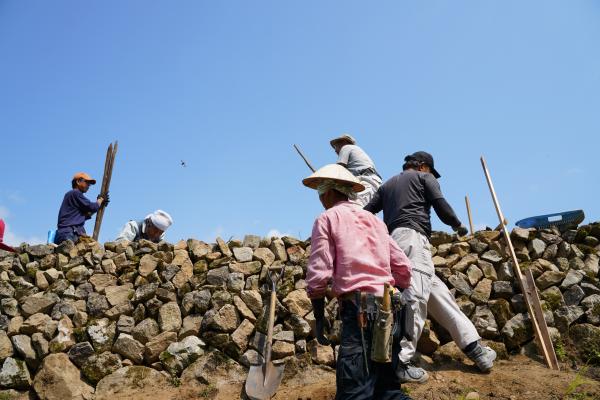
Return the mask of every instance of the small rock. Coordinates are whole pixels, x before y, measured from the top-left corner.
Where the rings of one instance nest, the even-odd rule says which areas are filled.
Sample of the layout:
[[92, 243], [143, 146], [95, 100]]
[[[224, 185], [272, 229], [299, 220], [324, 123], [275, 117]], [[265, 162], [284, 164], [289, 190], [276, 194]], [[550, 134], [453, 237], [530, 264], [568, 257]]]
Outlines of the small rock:
[[150, 341], [146, 343], [145, 348], [144, 356], [146, 363], [153, 363], [159, 360], [160, 353], [166, 350], [168, 346], [172, 343], [177, 341], [177, 334], [174, 332], [163, 332], [155, 337]]
[[131, 335], [121, 333], [113, 345], [112, 351], [130, 360], [136, 364], [141, 364], [143, 360], [144, 352], [145, 348], [143, 344], [134, 339]]
[[90, 357], [95, 354], [95, 352], [91, 344], [88, 341], [84, 342], [78, 343], [71, 347], [68, 353], [69, 358], [77, 367], [81, 368]]
[[313, 340], [308, 343], [307, 348], [310, 353], [312, 361], [317, 364], [331, 366], [335, 364], [333, 348], [330, 346], [323, 346], [319, 344], [316, 340]]
[[557, 271], [546, 271], [540, 276], [536, 279], [536, 286], [542, 290], [547, 288], [551, 286], [559, 285], [565, 277], [564, 273]]
[[252, 248], [248, 247], [238, 247], [233, 249], [233, 254], [234, 256], [238, 262], [247, 262], [252, 261], [253, 257], [253, 252]]
[[309, 299], [305, 290], [295, 290], [290, 292], [287, 297], [283, 301], [283, 303], [290, 312], [302, 316], [304, 316], [309, 313], [312, 309], [312, 305], [310, 299]]

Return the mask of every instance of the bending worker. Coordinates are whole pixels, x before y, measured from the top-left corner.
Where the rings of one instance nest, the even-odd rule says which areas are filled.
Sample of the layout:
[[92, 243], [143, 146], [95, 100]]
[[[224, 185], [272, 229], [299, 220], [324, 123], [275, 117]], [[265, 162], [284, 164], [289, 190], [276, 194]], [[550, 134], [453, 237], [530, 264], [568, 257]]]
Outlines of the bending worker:
[[372, 160], [361, 147], [357, 146], [354, 138], [349, 135], [345, 134], [330, 141], [331, 146], [333, 147], [338, 157], [337, 163], [347, 168], [352, 174], [358, 178], [366, 189], [357, 194], [356, 198], [353, 202], [363, 207], [369, 202], [374, 194], [382, 183], [382, 178], [378, 173]]
[[410, 399], [400, 389], [400, 383], [395, 375], [392, 363], [378, 363], [371, 360], [371, 341], [374, 319], [365, 324], [361, 316], [363, 299], [381, 297], [386, 283], [402, 288], [409, 287], [411, 272], [409, 260], [390, 237], [382, 221], [351, 202], [364, 187], [357, 178], [340, 165], [330, 163], [303, 180], [303, 184], [318, 191], [321, 203], [326, 210], [314, 222], [311, 239], [311, 251], [306, 278], [308, 295], [312, 302], [315, 316], [317, 340], [322, 344], [328, 344], [323, 334], [324, 316], [324, 298], [328, 283], [332, 280], [332, 290], [340, 303], [342, 324], [341, 343], [336, 368], [336, 400], [351, 399], [361, 400], [372, 399], [403, 400]]
[[173, 221], [171, 217], [167, 212], [160, 210], [156, 210], [156, 211], [146, 216], [145, 219], [136, 221], [134, 220], [129, 221], [124, 227], [116, 239], [117, 242], [122, 241], [137, 241], [141, 239], [145, 239], [157, 243], [164, 239], [165, 231], [172, 225]]
[[81, 236], [85, 236], [86, 232], [84, 226], [86, 220], [91, 219], [92, 215], [98, 211], [102, 205], [106, 206], [109, 202], [109, 197], [106, 193], [106, 199], [99, 195], [96, 202], [92, 202], [83, 195], [88, 191], [90, 186], [95, 184], [96, 180], [91, 178], [88, 174], [82, 172], [74, 175], [72, 182], [72, 190], [68, 191], [65, 195], [59, 211], [55, 243], [58, 244], [66, 240], [77, 242]]
[[406, 254], [411, 261], [413, 268], [413, 277], [409, 290], [402, 294], [413, 301], [414, 315], [414, 330], [411, 341], [406, 340], [402, 342], [399, 367], [396, 371], [401, 382], [425, 382], [428, 378], [427, 372], [421, 368], [414, 366], [411, 362], [428, 313], [451, 334], [452, 338], [463, 352], [474, 361], [481, 371], [490, 371], [497, 354], [490, 348], [482, 346], [477, 330], [467, 316], [461, 311], [447, 286], [436, 276], [432, 259], [429, 240], [431, 233], [430, 211], [432, 206], [443, 223], [450, 226], [460, 236], [467, 235], [467, 231], [443, 196], [437, 179], [440, 175], [434, 167], [433, 156], [421, 151], [405, 157], [403, 172], [391, 178], [383, 184], [365, 209], [373, 213], [383, 210], [384, 220], [393, 239]]

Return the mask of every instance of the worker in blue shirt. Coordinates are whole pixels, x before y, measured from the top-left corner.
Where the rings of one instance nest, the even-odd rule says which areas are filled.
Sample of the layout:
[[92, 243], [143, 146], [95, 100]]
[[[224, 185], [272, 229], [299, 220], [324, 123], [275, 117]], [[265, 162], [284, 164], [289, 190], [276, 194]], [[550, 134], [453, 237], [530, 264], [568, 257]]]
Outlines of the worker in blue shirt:
[[91, 178], [88, 174], [81, 172], [74, 175], [72, 182], [72, 190], [66, 193], [59, 211], [55, 243], [59, 244], [67, 239], [77, 243], [79, 237], [86, 235], [84, 224], [86, 220], [91, 219], [92, 215], [98, 211], [101, 206], [106, 206], [109, 202], [109, 197], [107, 193], [105, 198], [99, 195], [94, 203], [84, 196], [90, 186], [95, 184], [96, 180]]

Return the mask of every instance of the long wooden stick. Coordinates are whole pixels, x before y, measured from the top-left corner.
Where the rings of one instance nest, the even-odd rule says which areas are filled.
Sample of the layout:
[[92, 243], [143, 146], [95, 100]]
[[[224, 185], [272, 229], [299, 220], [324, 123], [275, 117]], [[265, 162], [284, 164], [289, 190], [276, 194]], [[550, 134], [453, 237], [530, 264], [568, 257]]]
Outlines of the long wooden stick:
[[544, 318], [534, 281], [529, 270], [528, 281], [524, 278], [506, 225], [504, 216], [501, 210], [499, 202], [484, 157], [481, 157], [481, 162], [500, 223], [501, 229], [504, 235], [513, 263], [513, 267], [518, 280], [519, 285], [523, 294], [531, 321], [534, 328], [536, 341], [541, 352], [549, 368], [555, 370], [559, 370], [558, 362], [549, 334], [546, 322]]
[[471, 210], [470, 204], [468, 196], [465, 196], [465, 199], [467, 211], [469, 222], [471, 235], [474, 235], [475, 233], [473, 225]]
[[[118, 146], [118, 142], [115, 142], [114, 145], [111, 143], [108, 148], [105, 162], [105, 166], [101, 188], [100, 195], [106, 199], [106, 195], [109, 191], [115, 157], [117, 152]], [[97, 214], [94, 229], [93, 236], [94, 240], [98, 240], [106, 204], [103, 203]]]
[[294, 144], [293, 146], [309, 168], [312, 172], [313, 172], [317, 171], [315, 169], [308, 160], [298, 146]]

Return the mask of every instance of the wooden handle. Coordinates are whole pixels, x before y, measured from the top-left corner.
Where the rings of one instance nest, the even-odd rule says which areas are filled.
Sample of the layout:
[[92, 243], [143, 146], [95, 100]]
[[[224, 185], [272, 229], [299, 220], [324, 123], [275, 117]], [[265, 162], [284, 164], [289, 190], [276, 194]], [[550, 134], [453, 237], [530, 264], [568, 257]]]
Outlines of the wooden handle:
[[391, 304], [390, 287], [389, 283], [385, 283], [384, 286], [384, 291], [382, 301], [382, 310], [385, 311], [390, 311], [391, 309]]
[[471, 235], [474, 235], [475, 231], [474, 230], [472, 218], [472, 216], [470, 204], [468, 196], [465, 196], [465, 199], [468, 217], [470, 228]]
[[271, 294], [269, 312], [268, 326], [267, 331], [267, 340], [265, 346], [265, 363], [269, 363], [271, 359], [272, 342], [274, 321], [275, 317], [276, 299], [276, 294], [275, 290], [271, 290]]

